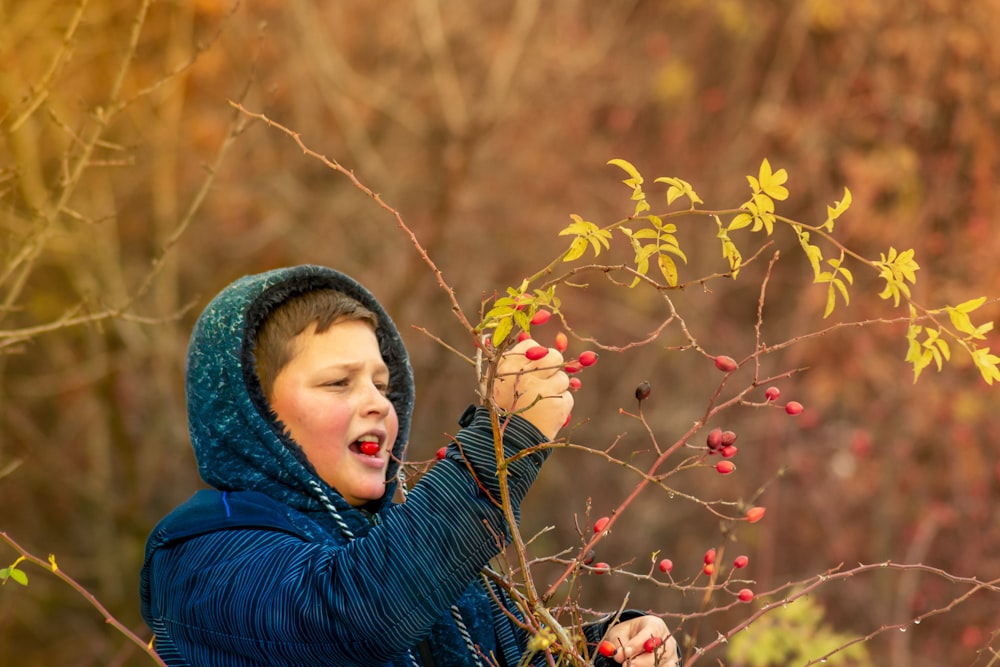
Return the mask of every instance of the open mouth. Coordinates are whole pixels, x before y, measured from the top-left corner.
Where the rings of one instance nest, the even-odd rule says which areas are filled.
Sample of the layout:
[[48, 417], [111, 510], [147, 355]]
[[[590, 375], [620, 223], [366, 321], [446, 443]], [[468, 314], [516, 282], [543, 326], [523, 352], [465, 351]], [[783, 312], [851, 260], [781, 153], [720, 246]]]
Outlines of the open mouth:
[[360, 454], [373, 457], [378, 455], [381, 451], [382, 439], [378, 436], [374, 434], [365, 434], [349, 445], [351, 450]]

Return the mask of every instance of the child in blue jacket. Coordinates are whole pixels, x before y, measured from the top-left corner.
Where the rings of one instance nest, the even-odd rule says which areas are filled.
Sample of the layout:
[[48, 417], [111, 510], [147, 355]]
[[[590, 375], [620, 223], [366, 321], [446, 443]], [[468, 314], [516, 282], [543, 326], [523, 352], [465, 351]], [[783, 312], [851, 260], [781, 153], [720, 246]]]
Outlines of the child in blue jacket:
[[[529, 636], [511, 618], [520, 618], [506, 594], [482, 574], [507, 532], [504, 516], [490, 498], [499, 498], [492, 430], [487, 409], [469, 409], [445, 456], [407, 494], [404, 503], [393, 502], [414, 401], [412, 371], [398, 330], [371, 293], [348, 276], [323, 267], [300, 266], [244, 277], [222, 290], [200, 316], [189, 346], [186, 383], [190, 433], [202, 478], [209, 485], [163, 519], [149, 537], [141, 580], [142, 614], [155, 633], [155, 648], [167, 665], [191, 667], [514, 666], [523, 664]], [[561, 355], [554, 349], [542, 360], [528, 361], [522, 351], [534, 342], [525, 342], [504, 357], [493, 399], [502, 411], [519, 411], [504, 422], [503, 445], [508, 457], [554, 439], [573, 406]], [[611, 660], [639, 667], [676, 667], [675, 643], [661, 618], [627, 612], [617, 619], [586, 625], [587, 640], [594, 646], [603, 636], [620, 648]], [[511, 501], [519, 506], [549, 452], [541, 448], [509, 462]], [[655, 653], [643, 652], [643, 643], [653, 635], [665, 641]], [[545, 664], [536, 653], [531, 664]]]

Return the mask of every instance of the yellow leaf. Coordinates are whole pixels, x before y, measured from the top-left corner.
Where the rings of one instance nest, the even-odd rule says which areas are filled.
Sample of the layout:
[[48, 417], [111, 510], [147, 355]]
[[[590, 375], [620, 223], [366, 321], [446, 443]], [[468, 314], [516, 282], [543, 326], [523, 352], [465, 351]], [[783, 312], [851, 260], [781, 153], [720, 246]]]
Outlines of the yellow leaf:
[[513, 329], [513, 317], [500, 320], [494, 331], [492, 339], [493, 346], [499, 348], [504, 341]]
[[850, 191], [845, 186], [844, 196], [842, 200], [835, 203], [834, 207], [827, 206], [827, 218], [821, 227], [832, 233], [834, 226], [834, 221], [838, 219], [851, 205], [852, 199]]
[[785, 169], [780, 169], [776, 172], [772, 172], [771, 166], [766, 157], [762, 162], [759, 172], [758, 181], [760, 190], [772, 198], [781, 201], [787, 199], [788, 195], [788, 191], [783, 185], [787, 180], [787, 173]]
[[640, 185], [644, 182], [643, 178], [633, 164], [625, 159], [616, 158], [615, 159], [609, 160], [607, 164], [617, 166], [627, 173], [630, 178], [623, 181], [623, 182], [631, 187], [634, 187]]
[[660, 270], [669, 286], [674, 287], [678, 285], [678, 274], [675, 262], [673, 260], [670, 256], [661, 253], [658, 257], [658, 263]]
[[730, 231], [744, 228], [750, 225], [753, 220], [752, 216], [746, 213], [742, 213], [735, 216], [728, 226], [728, 230]]

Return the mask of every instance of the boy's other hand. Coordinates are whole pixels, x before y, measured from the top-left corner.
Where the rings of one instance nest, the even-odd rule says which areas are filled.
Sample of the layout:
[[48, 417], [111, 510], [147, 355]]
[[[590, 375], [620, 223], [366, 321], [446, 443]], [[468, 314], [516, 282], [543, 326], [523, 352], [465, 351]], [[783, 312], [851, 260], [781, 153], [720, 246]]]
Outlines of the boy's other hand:
[[614, 644], [618, 650], [613, 658], [616, 662], [633, 667], [676, 667], [679, 663], [676, 640], [672, 637], [665, 623], [661, 618], [651, 615], [645, 615], [616, 624], [609, 629], [604, 638]]
[[564, 358], [555, 348], [548, 348], [547, 354], [539, 359], [529, 360], [524, 352], [540, 344], [529, 338], [514, 346], [503, 355], [498, 363], [496, 379], [493, 388], [493, 398], [498, 408], [521, 415], [535, 426], [550, 440], [554, 439], [570, 415], [574, 402], [569, 389], [569, 377], [563, 369]]

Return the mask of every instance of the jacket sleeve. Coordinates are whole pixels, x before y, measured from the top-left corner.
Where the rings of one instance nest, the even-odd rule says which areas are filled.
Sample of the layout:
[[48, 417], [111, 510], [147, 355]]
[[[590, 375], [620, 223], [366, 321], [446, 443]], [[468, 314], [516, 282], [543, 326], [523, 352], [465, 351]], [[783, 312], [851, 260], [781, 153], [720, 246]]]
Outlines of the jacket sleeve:
[[[151, 560], [151, 597], [158, 602], [153, 612], [180, 654], [196, 655], [199, 650], [223, 652], [243, 659], [224, 664], [315, 664], [362, 665], [385, 664], [417, 645], [501, 548], [500, 541], [507, 531], [504, 515], [491, 498], [499, 498], [492, 430], [487, 411], [480, 409], [448, 446], [448, 455], [430, 470], [409, 493], [406, 502], [383, 512], [379, 524], [348, 544], [304, 542], [300, 537], [275, 531], [246, 529], [214, 532], [158, 551]], [[516, 509], [534, 480], [546, 454], [534, 450], [509, 462], [511, 500]], [[545, 442], [544, 436], [528, 422], [515, 415], [503, 428], [503, 448], [508, 458]]]

